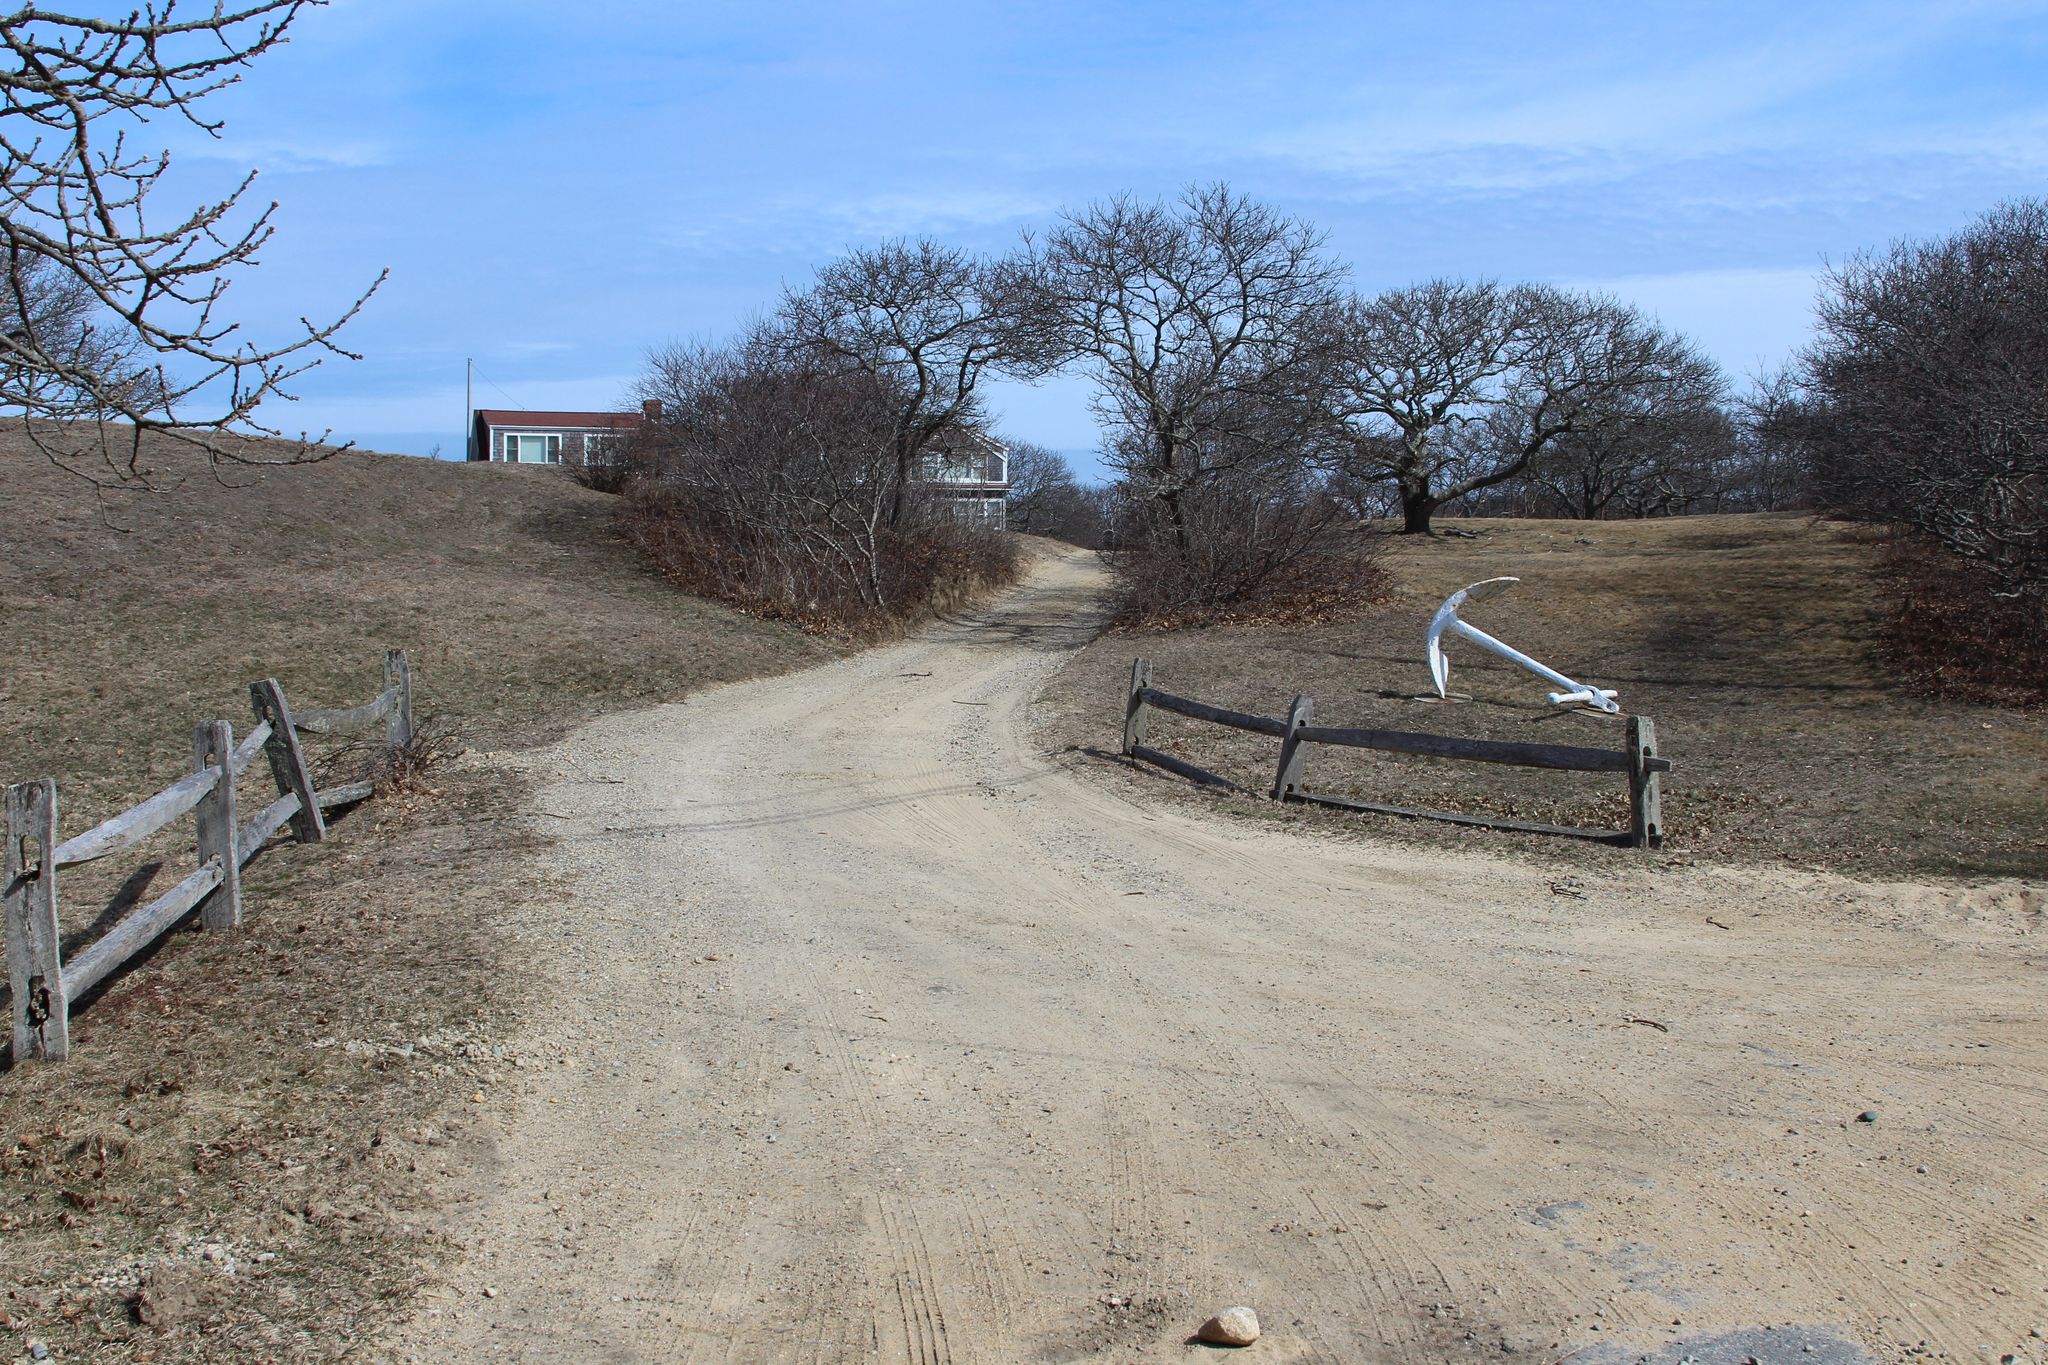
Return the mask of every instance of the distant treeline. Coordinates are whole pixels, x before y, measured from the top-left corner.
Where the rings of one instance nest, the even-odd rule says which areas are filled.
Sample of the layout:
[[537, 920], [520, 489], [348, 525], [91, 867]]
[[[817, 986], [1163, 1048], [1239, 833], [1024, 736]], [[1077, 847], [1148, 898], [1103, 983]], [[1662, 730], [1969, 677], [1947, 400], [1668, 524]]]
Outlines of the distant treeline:
[[1695, 343], [1610, 295], [1538, 285], [1440, 278], [1363, 297], [1351, 291], [1317, 229], [1219, 186], [1193, 188], [1171, 203], [1112, 198], [1070, 213], [1005, 256], [980, 257], [928, 240], [886, 242], [831, 263], [733, 343], [658, 352], [639, 386], [664, 412], [609, 477], [697, 545], [724, 544], [720, 572], [763, 609], [836, 619], [911, 611], [933, 587], [914, 566], [1000, 578], [956, 500], [934, 496], [920, 472], [989, 438], [984, 381], [1078, 371], [1092, 379], [1109, 487], [1084, 488], [1055, 452], [1010, 442], [1010, 526], [1109, 548], [1132, 618], [1174, 622], [1271, 616], [1293, 597], [1312, 615], [1374, 595], [1373, 538], [1331, 533], [1371, 518], [1423, 535], [1442, 512], [1594, 518], [1802, 508], [1906, 526], [1962, 559], [2039, 631], [2043, 589], [2043, 431], [2048, 422], [2048, 219], [2038, 201], [2002, 207], [1950, 241], [1902, 244], [1828, 272], [1813, 345], [1739, 394]]

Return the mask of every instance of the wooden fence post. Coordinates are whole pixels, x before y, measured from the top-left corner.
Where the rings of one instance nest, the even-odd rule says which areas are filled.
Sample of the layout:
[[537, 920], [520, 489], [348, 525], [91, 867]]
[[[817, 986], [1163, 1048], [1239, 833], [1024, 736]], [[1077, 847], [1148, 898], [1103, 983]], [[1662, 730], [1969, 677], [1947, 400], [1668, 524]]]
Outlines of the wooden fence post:
[[300, 809], [291, 820], [295, 836], [302, 843], [320, 842], [324, 838], [325, 825], [317, 799], [317, 794], [294, 729], [288, 704], [279, 683], [272, 678], [250, 684], [252, 705], [259, 720], [270, 723], [271, 734], [265, 748], [280, 795], [296, 794], [300, 801]]
[[1300, 730], [1313, 718], [1312, 698], [1296, 694], [1287, 721], [1287, 733], [1283, 740], [1271, 796], [1274, 801], [1282, 802], [1301, 789], [1306, 750], [1299, 737]]
[[1663, 841], [1661, 813], [1660, 775], [1649, 760], [1659, 757], [1653, 723], [1643, 716], [1631, 716], [1628, 726], [1630, 792], [1631, 796], [1631, 843], [1636, 848], [1660, 848]]
[[200, 903], [201, 926], [208, 931], [232, 928], [240, 925], [242, 913], [237, 842], [239, 831], [233, 763], [234, 745], [232, 727], [225, 720], [200, 721], [193, 732], [194, 771], [216, 766], [222, 770], [218, 783], [194, 810], [197, 828], [197, 855], [201, 865], [217, 859], [223, 875], [221, 884]]
[[1123, 737], [1122, 753], [1128, 757], [1146, 740], [1149, 717], [1148, 708], [1141, 695], [1142, 691], [1151, 686], [1152, 668], [1150, 662], [1142, 658], [1135, 658], [1132, 669]]
[[[0, 862], [0, 890], [4, 890], [6, 949], [12, 1001], [12, 1047], [16, 1063], [35, 1057], [58, 1061], [68, 1056], [68, 996], [63, 979], [57, 897], [57, 789], [53, 779], [7, 786], [5, 862]], [[34, 844], [34, 867], [30, 868], [29, 845]]]
[[397, 687], [397, 702], [387, 718], [387, 741], [393, 748], [403, 748], [410, 743], [414, 735], [412, 689], [409, 665], [405, 651], [401, 649], [386, 650], [384, 669], [386, 689]]

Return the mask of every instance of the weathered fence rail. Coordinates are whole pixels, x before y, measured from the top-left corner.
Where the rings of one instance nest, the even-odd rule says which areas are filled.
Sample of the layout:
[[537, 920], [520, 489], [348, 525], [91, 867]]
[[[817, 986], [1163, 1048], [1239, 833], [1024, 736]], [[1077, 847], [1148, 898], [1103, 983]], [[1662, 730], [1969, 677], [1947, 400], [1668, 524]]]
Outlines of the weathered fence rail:
[[[205, 931], [233, 928], [242, 921], [240, 869], [287, 823], [299, 842], [318, 842], [325, 834], [324, 811], [369, 797], [374, 784], [361, 781], [318, 791], [298, 740], [299, 730], [326, 735], [354, 732], [384, 720], [386, 743], [403, 747], [414, 735], [409, 664], [403, 651], [386, 651], [384, 692], [364, 706], [294, 714], [274, 678], [250, 685], [257, 724], [237, 745], [227, 720], [199, 721], [193, 732], [193, 773], [72, 839], [58, 841], [58, 790], [54, 778], [12, 785], [5, 789], [6, 847], [0, 877], [12, 1012], [13, 1058], [60, 1060], [68, 1055], [71, 1005], [196, 909]], [[128, 913], [101, 937], [64, 961], [59, 916], [58, 872], [134, 847], [188, 814], [194, 816], [197, 868], [150, 902]], [[236, 781], [262, 754], [280, 794], [245, 824], [237, 820]]]
[[[1314, 726], [1312, 699], [1297, 695], [1286, 719], [1260, 716], [1211, 705], [1153, 688], [1151, 662], [1141, 658], [1134, 661], [1126, 704], [1123, 753], [1201, 783], [1246, 791], [1225, 777], [1147, 745], [1150, 713], [1156, 709], [1239, 730], [1282, 739], [1270, 798], [1468, 825], [1599, 840], [1643, 848], [1660, 847], [1663, 840], [1660, 775], [1674, 766], [1658, 752], [1653, 722], [1637, 715], [1629, 719], [1625, 749], [1474, 739], [1386, 729]], [[1418, 756], [1556, 770], [1627, 774], [1632, 819], [1629, 831], [1591, 830], [1388, 805], [1308, 790], [1303, 782], [1308, 746], [1318, 744]]]

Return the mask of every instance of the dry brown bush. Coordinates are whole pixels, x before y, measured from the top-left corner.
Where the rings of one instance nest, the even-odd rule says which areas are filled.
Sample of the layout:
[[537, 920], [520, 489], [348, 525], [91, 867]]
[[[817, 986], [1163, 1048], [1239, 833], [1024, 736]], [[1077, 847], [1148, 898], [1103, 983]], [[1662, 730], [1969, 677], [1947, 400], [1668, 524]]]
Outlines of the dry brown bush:
[[1171, 513], [1157, 501], [1127, 502], [1116, 519], [1112, 547], [1103, 555], [1117, 585], [1116, 620], [1126, 628], [1160, 630], [1224, 624], [1308, 625], [1352, 614], [1387, 599], [1392, 581], [1382, 566], [1383, 537], [1347, 527], [1348, 517], [1316, 484], [1288, 471], [1242, 470], [1183, 495]]
[[813, 634], [860, 640], [879, 638], [946, 603], [1012, 580], [1019, 559], [1002, 536], [952, 519], [953, 505], [902, 481], [898, 442], [901, 398], [891, 377], [831, 364], [774, 330], [763, 327], [726, 346], [677, 346], [656, 354], [639, 392], [661, 404], [662, 418], [644, 428], [626, 454], [638, 471], [625, 485], [619, 519], [622, 533], [675, 585], [771, 621], [792, 623]]
[[1900, 534], [1890, 541], [1880, 570], [1891, 598], [1884, 616], [1880, 652], [1912, 688], [1932, 696], [1989, 705], [2028, 706], [2048, 701], [2048, 639], [2039, 628], [2035, 602], [1996, 594], [1997, 578], [1946, 552], [1927, 537]]
[[1391, 581], [1381, 565], [1377, 539], [1361, 535], [1333, 543], [1242, 581], [1235, 591], [1219, 597], [1193, 591], [1180, 563], [1156, 546], [1105, 553], [1104, 559], [1119, 587], [1116, 623], [1128, 629], [1169, 630], [1212, 625], [1307, 626], [1347, 617], [1386, 602]]
[[876, 639], [932, 613], [945, 610], [1016, 579], [1021, 559], [1013, 539], [938, 519], [913, 522], [895, 531], [879, 526], [859, 555], [816, 555], [814, 546], [795, 544], [784, 530], [725, 515], [715, 500], [694, 495], [690, 488], [649, 482], [629, 490], [619, 514], [621, 533], [674, 586], [761, 618], [793, 625], [811, 634], [846, 639]]

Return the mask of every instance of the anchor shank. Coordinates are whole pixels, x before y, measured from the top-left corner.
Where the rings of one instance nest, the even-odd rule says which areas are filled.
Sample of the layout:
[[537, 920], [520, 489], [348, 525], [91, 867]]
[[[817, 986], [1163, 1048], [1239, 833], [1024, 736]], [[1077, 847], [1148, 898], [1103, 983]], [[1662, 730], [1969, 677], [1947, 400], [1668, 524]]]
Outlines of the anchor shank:
[[1557, 684], [1566, 692], [1591, 692], [1590, 688], [1556, 671], [1460, 619], [1454, 617], [1447, 625], [1447, 629]]

